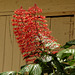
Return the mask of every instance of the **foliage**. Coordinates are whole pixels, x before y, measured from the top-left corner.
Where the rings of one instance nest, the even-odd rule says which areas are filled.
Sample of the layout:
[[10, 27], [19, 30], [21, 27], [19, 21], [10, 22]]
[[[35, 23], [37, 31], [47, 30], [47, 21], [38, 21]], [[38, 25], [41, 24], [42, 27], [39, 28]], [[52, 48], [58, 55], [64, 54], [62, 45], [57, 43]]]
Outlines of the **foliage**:
[[27, 73], [28, 71], [29, 75], [40, 75], [42, 72], [41, 68], [39, 64], [28, 64], [30, 65], [25, 65], [18, 73], [18, 74], [23, 75], [25, 74], [23, 73]]
[[15, 71], [8, 71], [10, 72], [6, 72], [0, 73], [0, 75], [17, 75], [17, 72]]

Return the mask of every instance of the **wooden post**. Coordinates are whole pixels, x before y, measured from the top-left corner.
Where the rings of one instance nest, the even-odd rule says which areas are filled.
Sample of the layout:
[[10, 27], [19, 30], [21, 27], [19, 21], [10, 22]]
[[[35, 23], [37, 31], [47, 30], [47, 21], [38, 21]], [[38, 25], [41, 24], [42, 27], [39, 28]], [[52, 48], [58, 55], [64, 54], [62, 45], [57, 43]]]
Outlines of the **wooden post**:
[[73, 39], [75, 39], [75, 13], [74, 16], [74, 32]]

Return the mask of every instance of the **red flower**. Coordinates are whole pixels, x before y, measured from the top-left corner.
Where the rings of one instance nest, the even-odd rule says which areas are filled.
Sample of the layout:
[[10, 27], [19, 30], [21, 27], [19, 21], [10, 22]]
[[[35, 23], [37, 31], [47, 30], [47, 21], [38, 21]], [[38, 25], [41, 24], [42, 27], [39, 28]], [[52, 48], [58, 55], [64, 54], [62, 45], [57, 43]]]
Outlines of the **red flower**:
[[[39, 50], [45, 49], [45, 45], [43, 44], [54, 42], [54, 40], [52, 36], [49, 34], [51, 34], [51, 30], [50, 32], [48, 28], [47, 29], [47, 24], [43, 24], [48, 21], [45, 20], [45, 17], [40, 15], [36, 15], [37, 13], [41, 13], [42, 12], [42, 8], [41, 10], [36, 4], [34, 6], [28, 9], [28, 11], [24, 10], [21, 6], [21, 8], [16, 10], [14, 13], [16, 14], [14, 15], [13, 16], [14, 19], [12, 19], [12, 23], [13, 21], [12, 25], [14, 26], [13, 31], [14, 29], [14, 33], [16, 37], [17, 41], [19, 44], [20, 50], [22, 53], [24, 57], [25, 59], [26, 57], [26, 61], [30, 61], [32, 60], [28, 58], [31, 58], [29, 57], [40, 56], [40, 53], [43, 53]], [[50, 49], [50, 47], [46, 47], [49, 49]], [[51, 41], [48, 41], [49, 40]]]

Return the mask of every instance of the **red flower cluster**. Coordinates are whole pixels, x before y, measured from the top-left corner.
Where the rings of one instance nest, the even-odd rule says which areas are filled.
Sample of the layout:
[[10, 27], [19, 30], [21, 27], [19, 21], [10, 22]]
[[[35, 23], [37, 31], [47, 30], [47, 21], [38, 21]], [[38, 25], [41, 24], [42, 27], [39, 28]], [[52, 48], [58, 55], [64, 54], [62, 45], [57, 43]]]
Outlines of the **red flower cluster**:
[[[37, 13], [41, 13], [42, 12], [42, 8], [41, 10], [36, 4], [34, 6], [28, 9], [28, 11], [24, 10], [22, 7], [19, 9], [17, 9], [14, 13], [16, 14], [12, 16], [15, 18], [11, 20], [13, 21], [12, 25], [14, 26], [14, 33], [16, 37], [18, 44], [19, 42], [20, 51], [21, 51], [23, 55], [26, 60], [26, 62], [29, 61], [33, 61], [36, 59], [32, 58], [34, 59], [30, 59], [30, 57], [35, 57], [33, 56], [39, 57], [42, 52], [43, 48], [45, 51], [45, 47], [46, 49], [48, 48], [49, 49], [48, 45], [47, 48], [46, 47], [44, 44], [48, 43], [49, 42], [49, 43], [54, 42], [53, 37], [50, 35], [51, 31], [49, 31], [48, 27], [47, 29], [47, 24], [44, 23], [48, 21], [45, 20], [45, 17], [41, 15], [37, 15]], [[43, 37], [46, 36], [46, 38]], [[46, 39], [45, 40], [45, 41], [42, 40]], [[49, 40], [50, 40], [52, 41], [48, 41]]]

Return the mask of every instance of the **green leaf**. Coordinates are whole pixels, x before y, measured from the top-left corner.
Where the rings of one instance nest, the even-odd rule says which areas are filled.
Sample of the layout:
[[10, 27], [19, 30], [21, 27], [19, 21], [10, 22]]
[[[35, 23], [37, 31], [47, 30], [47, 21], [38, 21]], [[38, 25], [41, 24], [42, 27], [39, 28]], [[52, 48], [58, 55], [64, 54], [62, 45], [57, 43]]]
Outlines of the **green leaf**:
[[68, 58], [68, 57], [72, 55], [72, 53], [63, 53], [63, 56], [62, 54], [61, 59], [63, 59], [63, 60]]
[[75, 45], [75, 39], [73, 40], [72, 40], [68, 42], [66, 42], [66, 44], [60, 48], [66, 48], [64, 49], [71, 47], [73, 45]]
[[41, 75], [42, 71], [42, 70], [39, 64], [35, 64], [30, 72], [30, 75]]
[[66, 43], [70, 45], [75, 45], [75, 39], [73, 40], [72, 40], [68, 42]]
[[71, 47], [73, 45], [70, 45], [66, 43], [65, 45], [60, 48], [63, 48], [65, 49]]
[[17, 72], [15, 71], [10, 71], [8, 72], [4, 72], [0, 74], [1, 75], [17, 75]]
[[67, 66], [69, 67], [65, 67], [64, 70], [69, 73], [71, 74], [69, 75], [75, 74], [75, 66]]
[[73, 65], [75, 62], [75, 60], [71, 60], [66, 62], [70, 64], [68, 65]]
[[[57, 57], [61, 59], [62, 57], [63, 55], [63, 57], [67, 56], [70, 56], [68, 55], [73, 54], [75, 57], [75, 49], [65, 49], [61, 51], [60, 50], [57, 54]], [[65, 53], [65, 56], [64, 55]]]
[[30, 65], [26, 65], [17, 73], [22, 75], [26, 72], [30, 72], [33, 66], [33, 64], [28, 64]]
[[48, 62], [52, 60], [52, 56], [46, 55], [43, 56], [39, 59], [43, 61], [41, 62]]
[[30, 73], [28, 74], [31, 75], [41, 75], [42, 71], [40, 65], [38, 64], [30, 64], [28, 65], [24, 65], [26, 66], [22, 68], [18, 73], [18, 74], [22, 75], [26, 72]]

